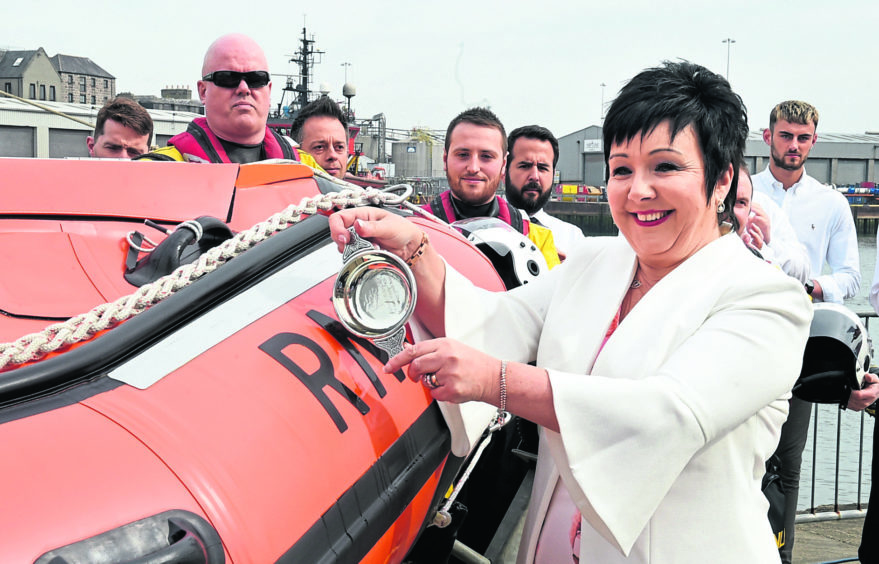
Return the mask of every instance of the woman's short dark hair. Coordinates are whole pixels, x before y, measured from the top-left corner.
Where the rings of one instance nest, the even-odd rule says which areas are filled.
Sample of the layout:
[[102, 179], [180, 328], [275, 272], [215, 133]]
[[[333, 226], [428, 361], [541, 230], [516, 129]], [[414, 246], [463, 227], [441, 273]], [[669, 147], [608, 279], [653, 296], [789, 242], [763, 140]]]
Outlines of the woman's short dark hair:
[[719, 217], [719, 221], [728, 221], [737, 229], [737, 222], [732, 212], [736, 198], [736, 186], [748, 133], [746, 108], [741, 98], [733, 91], [725, 78], [699, 65], [685, 61], [677, 62], [664, 61], [661, 66], [643, 70], [624, 86], [611, 105], [605, 118], [603, 129], [604, 157], [607, 165], [611, 145], [629, 142], [638, 134], [643, 138], [664, 122], [669, 122], [671, 139], [688, 126], [693, 126], [705, 165], [706, 202], [710, 202], [716, 184], [729, 165], [734, 165], [731, 189], [724, 202], [726, 209]]

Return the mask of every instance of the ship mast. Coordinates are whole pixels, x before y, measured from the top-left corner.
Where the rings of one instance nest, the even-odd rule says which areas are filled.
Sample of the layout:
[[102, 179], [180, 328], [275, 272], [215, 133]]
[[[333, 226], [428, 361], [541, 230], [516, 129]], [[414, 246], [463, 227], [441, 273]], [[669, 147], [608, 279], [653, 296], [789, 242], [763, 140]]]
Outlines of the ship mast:
[[[307, 37], [306, 27], [303, 25], [301, 43], [299, 49], [290, 61], [297, 64], [299, 68], [299, 83], [294, 89], [297, 93], [294, 105], [297, 112], [308, 104], [311, 92], [309, 86], [311, 70], [316, 62], [321, 63], [320, 56], [325, 52], [314, 49], [315, 40]], [[315, 56], [319, 59], [315, 61]]]

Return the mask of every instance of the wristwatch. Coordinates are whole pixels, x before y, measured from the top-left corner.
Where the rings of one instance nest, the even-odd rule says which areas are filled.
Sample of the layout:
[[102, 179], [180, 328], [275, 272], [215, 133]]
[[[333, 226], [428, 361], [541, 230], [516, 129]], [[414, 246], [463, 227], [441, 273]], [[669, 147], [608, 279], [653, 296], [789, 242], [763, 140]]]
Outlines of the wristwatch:
[[810, 295], [813, 293], [814, 289], [814, 281], [810, 280], [804, 284], [805, 289], [806, 293]]

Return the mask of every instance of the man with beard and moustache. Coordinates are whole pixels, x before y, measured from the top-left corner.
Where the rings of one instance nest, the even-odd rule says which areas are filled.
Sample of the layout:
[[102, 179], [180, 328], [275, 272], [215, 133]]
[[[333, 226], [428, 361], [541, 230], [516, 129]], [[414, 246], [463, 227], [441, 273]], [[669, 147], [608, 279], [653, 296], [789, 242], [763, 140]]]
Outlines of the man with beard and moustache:
[[[522, 213], [497, 194], [507, 161], [507, 135], [499, 118], [487, 108], [475, 107], [462, 112], [452, 120], [447, 129], [443, 162], [450, 188], [422, 207], [447, 223], [467, 218], [496, 217], [527, 236], [546, 258], [549, 269], [561, 263], [549, 228], [531, 223]], [[537, 454], [537, 429], [533, 423], [514, 417], [493, 434], [491, 441], [461, 489], [452, 508], [452, 525], [443, 529], [433, 527], [427, 528], [410, 556], [414, 562], [426, 561], [443, 562], [451, 550], [452, 544], [456, 539], [477, 552], [485, 553], [533, 462], [512, 451]]]
[[[770, 114], [769, 128], [763, 131], [763, 139], [770, 148], [770, 163], [766, 170], [752, 177], [754, 191], [766, 194], [785, 212], [800, 242], [805, 246], [809, 256], [812, 279], [804, 285], [814, 301], [841, 302], [858, 294], [860, 282], [860, 271], [856, 230], [849, 206], [845, 196], [807, 175], [803, 165], [817, 139], [818, 111], [811, 105], [803, 101], [790, 100], [777, 104]], [[780, 475], [785, 495], [785, 527], [783, 539], [779, 539], [781, 561], [790, 564], [794, 541], [794, 528], [802, 453], [806, 442], [812, 403], [791, 397], [788, 418], [782, 427], [779, 445], [775, 453], [781, 461]], [[831, 273], [822, 275], [825, 262], [829, 265]]]
[[487, 108], [475, 107], [462, 112], [452, 120], [447, 129], [443, 161], [450, 189], [441, 193], [423, 208], [449, 223], [462, 219], [480, 217], [495, 217], [529, 237], [546, 258], [549, 268], [553, 268], [560, 262], [551, 231], [547, 228], [532, 224], [518, 210], [496, 194], [501, 181], [507, 158], [507, 140], [504, 127], [496, 115]]
[[582, 230], [577, 226], [553, 217], [542, 209], [550, 198], [559, 152], [558, 141], [548, 129], [537, 125], [528, 125], [513, 130], [508, 137], [509, 154], [506, 167], [505, 194], [508, 202], [528, 215], [532, 224], [541, 225], [550, 229], [561, 261], [584, 237]]
[[[816, 133], [818, 113], [814, 107], [802, 101], [787, 101], [779, 104], [771, 111], [769, 128], [763, 131], [763, 139], [770, 147], [770, 164], [763, 172], [753, 176], [754, 189], [771, 197], [787, 215], [800, 241], [807, 249], [811, 263], [811, 272], [816, 276], [806, 286], [814, 301], [828, 301], [838, 303], [857, 295], [860, 284], [860, 276], [856, 229], [847, 200], [842, 194], [810, 177], [805, 171], [804, 164], [817, 139]], [[831, 274], [821, 275], [825, 260], [830, 267]]]

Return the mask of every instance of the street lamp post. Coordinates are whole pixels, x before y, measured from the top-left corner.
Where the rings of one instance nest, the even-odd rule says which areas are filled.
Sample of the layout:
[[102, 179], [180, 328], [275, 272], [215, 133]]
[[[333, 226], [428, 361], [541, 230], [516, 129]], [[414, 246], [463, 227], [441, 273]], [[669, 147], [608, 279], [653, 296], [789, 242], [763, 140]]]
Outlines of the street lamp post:
[[345, 76], [345, 80], [343, 84], [346, 83], [347, 83], [347, 73], [348, 67], [352, 66], [350, 65], [352, 64], [348, 62], [344, 62], [339, 66], [343, 66], [345, 70], [344, 69]]
[[730, 54], [731, 44], [737, 42], [731, 38], [727, 38], [721, 41], [727, 44], [727, 69], [726, 74], [727, 82], [729, 79]]
[[601, 87], [601, 107], [600, 118], [603, 122], [604, 116], [604, 108], [605, 110], [604, 102], [604, 98], [605, 88], [606, 84], [602, 82], [600, 85]]

